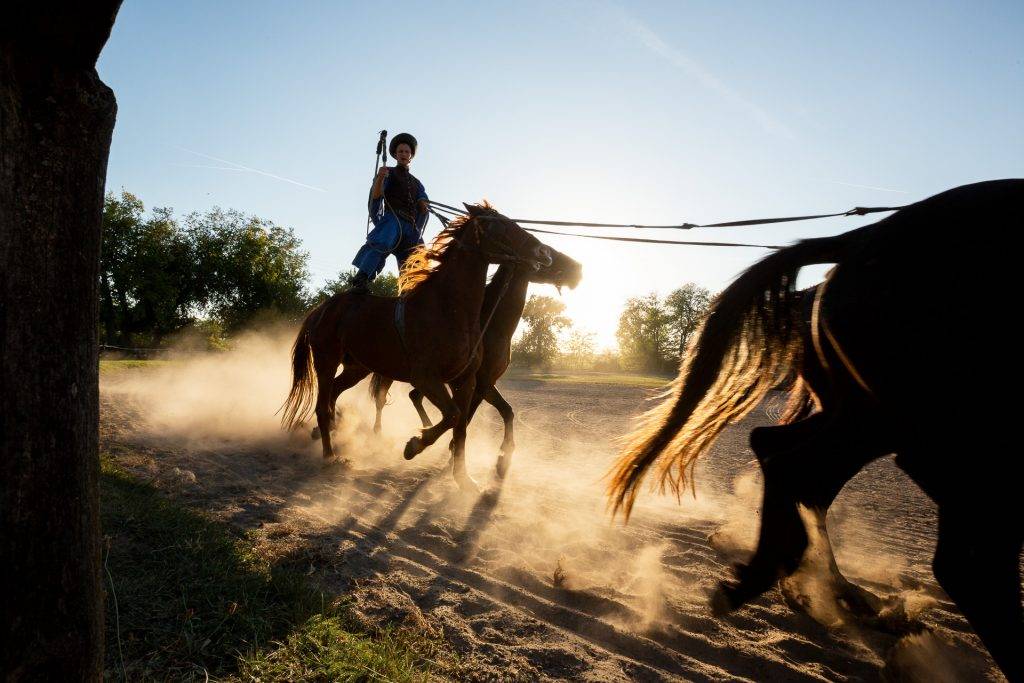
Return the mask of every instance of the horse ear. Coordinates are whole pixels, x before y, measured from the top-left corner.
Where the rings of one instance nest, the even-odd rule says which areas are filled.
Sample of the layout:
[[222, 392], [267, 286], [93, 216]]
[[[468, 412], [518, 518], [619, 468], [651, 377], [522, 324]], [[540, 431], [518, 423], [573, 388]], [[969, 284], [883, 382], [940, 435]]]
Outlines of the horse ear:
[[463, 204], [467, 211], [471, 215], [477, 215], [479, 207], [476, 205], [463, 202]]

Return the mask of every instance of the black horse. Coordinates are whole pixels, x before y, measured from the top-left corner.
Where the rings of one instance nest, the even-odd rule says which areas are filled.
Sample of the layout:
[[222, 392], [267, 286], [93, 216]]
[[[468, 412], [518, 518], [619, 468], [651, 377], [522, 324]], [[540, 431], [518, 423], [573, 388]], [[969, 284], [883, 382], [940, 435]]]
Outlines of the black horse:
[[[784, 377], [794, 372], [798, 378], [783, 425], [754, 429], [750, 442], [761, 466], [765, 485], [758, 547], [748, 563], [737, 567], [735, 580], [723, 582], [712, 604], [721, 611], [738, 608], [798, 569], [809, 541], [799, 506], [824, 514], [846, 482], [871, 460], [895, 452], [896, 462], [938, 505], [939, 527], [933, 568], [937, 581], [955, 601], [1010, 681], [1024, 680], [1024, 612], [1021, 601], [1020, 556], [1024, 535], [1019, 476], [1020, 450], [1015, 424], [1019, 422], [1020, 342], [1013, 320], [1019, 317], [1020, 265], [1007, 237], [1024, 230], [1024, 180], [1000, 180], [961, 186], [901, 209], [882, 221], [833, 237], [801, 241], [756, 263], [725, 290], [715, 303], [676, 380], [671, 396], [649, 414], [613, 469], [610, 491], [614, 508], [629, 513], [643, 476], [657, 464], [661, 485], [678, 491], [691, 477], [695, 459], [706, 451], [725, 425], [744, 416]], [[814, 293], [808, 316], [793, 283], [802, 265], [837, 264]]]

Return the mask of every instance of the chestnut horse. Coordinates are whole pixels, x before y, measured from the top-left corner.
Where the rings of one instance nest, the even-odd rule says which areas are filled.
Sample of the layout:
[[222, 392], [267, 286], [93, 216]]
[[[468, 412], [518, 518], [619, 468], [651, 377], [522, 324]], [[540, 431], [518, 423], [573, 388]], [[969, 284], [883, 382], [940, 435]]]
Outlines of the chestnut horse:
[[[746, 271], [718, 297], [667, 398], [637, 430], [611, 473], [610, 494], [613, 508], [628, 515], [645, 474], [656, 464], [661, 484], [678, 492], [692, 477], [694, 461], [709, 448], [725, 425], [746, 415], [782, 377], [794, 370], [800, 380], [784, 425], [754, 429], [750, 439], [764, 476], [760, 536], [752, 559], [736, 568], [735, 580], [721, 583], [712, 603], [720, 612], [738, 608], [799, 568], [809, 539], [799, 508], [814, 510], [821, 520], [841, 488], [867, 463], [888, 453], [938, 506], [938, 539], [933, 562], [934, 576], [965, 616], [1010, 681], [1024, 680], [1024, 617], [1019, 560], [1024, 537], [1020, 490], [1019, 402], [1010, 399], [1020, 386], [1020, 347], [1011, 319], [1019, 318], [1019, 256], [1002, 243], [1024, 226], [1024, 180], [999, 180], [958, 187], [899, 210], [884, 220], [834, 237], [805, 240], [770, 255]], [[794, 283], [801, 266], [833, 262], [837, 265], [815, 292], [811, 315], [805, 319]], [[998, 384], [1005, 390], [988, 394], [984, 387]]]
[[[447, 429], [454, 428], [453, 476], [462, 488], [475, 488], [465, 471], [464, 454], [466, 426], [481, 354], [477, 353], [481, 335], [480, 317], [488, 264], [517, 263], [533, 269], [551, 264], [551, 249], [488, 205], [467, 205], [468, 214], [451, 222], [428, 248], [422, 247], [408, 259], [400, 278], [400, 297], [386, 297], [340, 292], [309, 312], [297, 336], [292, 353], [293, 384], [284, 405], [283, 425], [287, 428], [299, 427], [315, 408], [324, 459], [334, 459], [331, 432], [336, 397], [374, 371], [412, 384], [442, 410], [441, 421], [408, 440], [404, 454], [408, 460], [436, 441]], [[335, 383], [335, 373], [339, 365], [345, 366]], [[451, 385], [454, 394], [449, 396], [446, 385]]]
[[[505, 476], [511, 463], [511, 457], [514, 450], [513, 409], [496, 388], [495, 383], [506, 371], [510, 362], [511, 340], [522, 316], [530, 283], [542, 283], [574, 289], [582, 278], [582, 265], [564, 254], [552, 249], [553, 264], [539, 269], [526, 268], [521, 264], [502, 264], [487, 286], [481, 315], [484, 320], [491, 318], [484, 332], [481, 348], [482, 359], [476, 377], [476, 387], [469, 414], [470, 421], [481, 401], [486, 401], [498, 410], [504, 422], [504, 435], [496, 468], [499, 476]], [[369, 390], [376, 403], [375, 433], [379, 433], [381, 428], [381, 415], [393, 379], [374, 373]], [[432, 424], [423, 407], [423, 394], [414, 387], [409, 395], [425, 428]]]

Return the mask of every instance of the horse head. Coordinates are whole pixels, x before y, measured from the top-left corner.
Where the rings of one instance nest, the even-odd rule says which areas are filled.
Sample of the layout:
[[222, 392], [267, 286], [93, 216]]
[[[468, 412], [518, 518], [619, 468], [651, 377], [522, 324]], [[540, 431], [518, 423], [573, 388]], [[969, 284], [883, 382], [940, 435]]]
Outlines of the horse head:
[[582, 278], [583, 269], [582, 264], [557, 250], [551, 249], [552, 263], [548, 266], [539, 268], [530, 275], [530, 282], [545, 284], [552, 284], [560, 290], [564, 285], [574, 290]]
[[477, 247], [488, 262], [497, 264], [504, 263], [519, 263], [536, 270], [552, 265], [554, 250], [523, 229], [513, 221], [498, 212], [486, 202], [482, 205], [464, 204], [475, 227], [473, 234]]

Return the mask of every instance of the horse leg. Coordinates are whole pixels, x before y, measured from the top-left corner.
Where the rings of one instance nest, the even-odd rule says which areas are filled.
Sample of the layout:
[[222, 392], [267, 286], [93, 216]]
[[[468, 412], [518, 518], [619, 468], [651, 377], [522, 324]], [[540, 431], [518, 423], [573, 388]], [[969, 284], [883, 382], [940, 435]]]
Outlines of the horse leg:
[[423, 395], [442, 411], [441, 421], [434, 425], [423, 429], [420, 435], [410, 438], [404, 449], [404, 457], [408, 460], [413, 458], [435, 442], [442, 434], [455, 425], [459, 417], [459, 409], [448, 392], [445, 383], [435, 379], [422, 380], [415, 383], [416, 388], [422, 391]]
[[757, 548], [750, 561], [736, 567], [737, 581], [722, 583], [713, 599], [713, 606], [717, 612], [731, 611], [754, 599], [773, 586], [779, 578], [790, 575], [799, 567], [808, 544], [808, 532], [799, 508], [801, 504], [823, 513], [846, 482], [865, 464], [882, 453], [852, 434], [858, 421], [840, 420], [831, 414], [817, 413], [801, 421], [787, 425], [754, 429], [751, 435], [751, 444], [761, 466], [764, 478], [764, 494], [761, 510], [761, 524]]
[[428, 428], [432, 426], [432, 422], [426, 412], [423, 403], [423, 393], [414, 387], [408, 394], [410, 400], [413, 404], [421, 420], [422, 425], [424, 428]]
[[[345, 365], [341, 373], [333, 378], [331, 400], [330, 398], [331, 424], [333, 429], [336, 421], [340, 419], [340, 412], [335, 404], [342, 393], [364, 379], [371, 372], [362, 365], [351, 363]], [[321, 431], [319, 425], [311, 430], [311, 438], [315, 440], [320, 438]]]
[[393, 382], [390, 378], [384, 378], [382, 377], [377, 387], [374, 395], [375, 407], [375, 421], [373, 427], [374, 434], [380, 434], [382, 430], [381, 420], [383, 408], [385, 407], [389, 390]]
[[331, 440], [331, 432], [334, 417], [333, 413], [334, 397], [333, 392], [334, 374], [340, 362], [340, 357], [323, 353], [314, 353], [314, 367], [317, 379], [317, 395], [315, 411], [317, 422], [317, 427], [322, 444], [323, 456], [325, 460], [332, 460], [335, 456]]
[[509, 469], [515, 446], [513, 425], [514, 421], [514, 412], [511, 406], [493, 385], [483, 393], [483, 398], [497, 410], [503, 419], [504, 427], [504, 434], [502, 443], [500, 447], [501, 454], [497, 462], [497, 472], [500, 477], [504, 477]]
[[940, 506], [938, 542], [933, 562], [933, 571], [938, 582], [963, 613], [1009, 681], [1024, 681], [1024, 654], [1021, 649], [1024, 639], [1024, 613], [1021, 602], [1021, 579], [1019, 564], [1022, 541], [1019, 522], [1016, 534], [1001, 525], [1008, 520], [979, 515], [974, 511]]
[[453, 431], [452, 464], [452, 473], [459, 487], [464, 491], [475, 493], [479, 493], [479, 488], [466, 471], [465, 462], [465, 445], [467, 428], [472, 413], [479, 404], [481, 399], [475, 396], [475, 373], [471, 373], [464, 381], [453, 385], [453, 400], [457, 407], [458, 413]]
[[963, 613], [1009, 681], [1024, 681], [1024, 611], [1022, 607], [1021, 578], [1019, 560], [1024, 541], [1024, 526], [1012, 487], [1018, 478], [1000, 469], [989, 471], [985, 481], [975, 481], [970, 470], [941, 471], [945, 464], [935, 457], [910, 463], [901, 452], [896, 463], [909, 474], [938, 505], [938, 538], [933, 564], [933, 572], [938, 582]]

